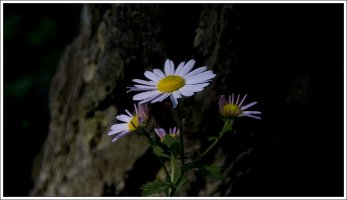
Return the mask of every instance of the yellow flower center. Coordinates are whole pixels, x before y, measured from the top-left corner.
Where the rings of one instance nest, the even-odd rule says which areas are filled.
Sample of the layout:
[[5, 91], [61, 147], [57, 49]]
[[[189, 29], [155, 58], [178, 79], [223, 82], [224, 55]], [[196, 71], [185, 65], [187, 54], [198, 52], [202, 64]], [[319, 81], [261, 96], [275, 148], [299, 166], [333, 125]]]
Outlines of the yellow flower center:
[[160, 80], [157, 86], [158, 90], [161, 92], [167, 92], [165, 93], [173, 92], [178, 90], [185, 85], [185, 81], [182, 77], [174, 75], [170, 75]]
[[139, 124], [138, 116], [136, 114], [131, 120], [128, 125], [129, 132], [130, 131], [135, 131]]
[[239, 107], [237, 105], [233, 104], [227, 104], [223, 107], [223, 111], [222, 115], [224, 116], [235, 117], [239, 115], [241, 111]]
[[169, 133], [170, 136], [174, 138], [177, 136], [175, 133]]

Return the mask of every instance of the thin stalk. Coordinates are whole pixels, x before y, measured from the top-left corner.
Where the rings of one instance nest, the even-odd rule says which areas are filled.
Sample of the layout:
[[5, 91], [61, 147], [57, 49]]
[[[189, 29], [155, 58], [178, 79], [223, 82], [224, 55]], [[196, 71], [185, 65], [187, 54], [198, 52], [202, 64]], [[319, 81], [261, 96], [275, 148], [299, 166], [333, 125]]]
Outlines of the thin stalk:
[[[171, 186], [173, 186], [173, 181], [172, 183], [170, 175], [164, 163], [160, 157], [158, 156], [157, 156], [161, 164], [161, 165], [163, 168], [167, 176], [167, 178]], [[145, 134], [144, 134], [149, 141], [151, 145], [151, 147], [154, 143], [154, 142], [149, 135], [149, 133], [145, 132]]]
[[[184, 133], [182, 123], [182, 119], [179, 118], [179, 125], [180, 141], [181, 148], [180, 150], [181, 162], [182, 168], [181, 166], [181, 171], [182, 175], [184, 174], [184, 170], [183, 166], [185, 165], [185, 160], [184, 145]], [[179, 113], [178, 115], [180, 115]]]
[[175, 168], [176, 164], [175, 160], [176, 160], [174, 153], [171, 153], [171, 182], [174, 183], [175, 177]]
[[[176, 158], [174, 154], [175, 153], [171, 153], [171, 182], [174, 183], [175, 177], [175, 172], [176, 162]], [[172, 184], [169, 190], [169, 196], [174, 196], [176, 189], [174, 188], [176, 188], [175, 184]]]
[[174, 183], [174, 187], [172, 191], [171, 190], [172, 196], [175, 194], [177, 186], [178, 186], [183, 177], [185, 172], [184, 168], [185, 162], [184, 144], [184, 134], [180, 110], [180, 103], [177, 107], [177, 117], [179, 129], [180, 143], [180, 150], [181, 166], [181, 170], [179, 178]]
[[[216, 138], [212, 144], [196, 159], [198, 160], [205, 156], [219, 141], [220, 136], [219, 138], [218, 136], [218, 138]], [[222, 131], [221, 133], [223, 133]]]
[[227, 132], [231, 130], [232, 130], [230, 123], [233, 121], [226, 120], [224, 123], [222, 130], [219, 134], [219, 135], [209, 147], [201, 154], [199, 156], [196, 160], [200, 160], [202, 158], [207, 154], [209, 153], [212, 148], [216, 145], [223, 136], [225, 132]]

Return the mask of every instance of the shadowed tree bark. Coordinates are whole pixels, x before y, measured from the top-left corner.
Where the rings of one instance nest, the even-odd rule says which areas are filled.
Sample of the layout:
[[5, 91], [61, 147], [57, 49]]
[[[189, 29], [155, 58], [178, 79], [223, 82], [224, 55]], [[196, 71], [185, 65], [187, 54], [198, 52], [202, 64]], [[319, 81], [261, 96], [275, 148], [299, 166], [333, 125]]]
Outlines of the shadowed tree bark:
[[[50, 112], [51, 118], [49, 134], [34, 171], [35, 186], [31, 192], [31, 196], [140, 196], [140, 186], [162, 175], [160, 165], [145, 139], [135, 134], [130, 134], [115, 143], [111, 142], [112, 138], [106, 135], [112, 124], [116, 123], [115, 116], [127, 109], [132, 110], [133, 104], [132, 99], [133, 93], [127, 94], [126, 87], [132, 85], [131, 78], [143, 78], [144, 70], [156, 67], [162, 68], [165, 59], [170, 55], [176, 64], [185, 59], [195, 58], [198, 65], [206, 65], [218, 75], [205, 90], [192, 97], [180, 100], [186, 115], [185, 130], [185, 138], [188, 156], [196, 156], [201, 145], [208, 142], [203, 138], [219, 131], [222, 125], [217, 116], [218, 112], [217, 99], [219, 95], [227, 92], [233, 66], [237, 65], [236, 54], [238, 45], [235, 39], [238, 31], [238, 14], [232, 5], [190, 5], [188, 10], [180, 12], [179, 7], [172, 13], [170, 5], [156, 4], [90, 4], [82, 6], [80, 34], [66, 49], [52, 83], [50, 93]], [[210, 155], [210, 159], [223, 168], [226, 179], [215, 182], [191, 174], [193, 182], [177, 195], [184, 196], [231, 196], [234, 184], [251, 170], [247, 167], [235, 168], [243, 158], [252, 153], [252, 147], [235, 148], [233, 153], [228, 152], [230, 148], [228, 143], [222, 143], [220, 148], [214, 150], [215, 156]], [[161, 126], [168, 127], [174, 124], [173, 116], [162, 117], [170, 112], [169, 108], [161, 104], [152, 105], [153, 116]], [[171, 27], [170, 20], [186, 19], [178, 24], [185, 24], [190, 29], [182, 29], [176, 24]], [[188, 42], [189, 49], [178, 49], [179, 45], [174, 43], [181, 40]], [[177, 19], [173, 16], [167, 16], [174, 13], [178, 14]], [[189, 32], [195, 34], [190, 37]]]

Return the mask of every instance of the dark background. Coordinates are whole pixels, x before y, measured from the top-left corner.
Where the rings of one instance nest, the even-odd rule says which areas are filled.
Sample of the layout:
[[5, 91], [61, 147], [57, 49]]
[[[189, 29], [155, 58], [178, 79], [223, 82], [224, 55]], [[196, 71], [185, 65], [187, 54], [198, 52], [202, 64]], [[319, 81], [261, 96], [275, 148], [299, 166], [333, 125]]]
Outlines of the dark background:
[[[343, 4], [236, 4], [235, 9], [238, 28], [234, 34], [237, 62], [230, 83], [237, 92], [246, 90], [259, 104], [256, 109], [263, 112], [263, 121], [256, 123], [259, 129], [253, 139], [256, 151], [253, 157], [253, 171], [234, 186], [233, 196], [343, 196], [343, 78]], [[4, 196], [27, 196], [33, 185], [31, 175], [32, 167], [48, 132], [49, 117], [48, 102], [49, 83], [56, 69], [58, 61], [64, 49], [78, 35], [81, 5], [75, 4], [45, 4], [4, 4], [4, 134]], [[201, 5], [163, 5], [164, 14], [163, 19], [167, 23], [165, 39], [167, 43], [170, 57], [177, 62], [187, 55], [194, 55], [193, 42]]]
[[51, 80], [58, 64], [61, 55], [65, 48], [77, 35], [79, 31], [79, 23], [81, 6], [76, 4], [4, 4], [4, 28], [3, 32], [4, 36], [4, 119], [4, 188], [4, 196], [27, 196], [33, 185], [31, 175], [32, 167], [35, 157], [39, 152], [48, 133], [49, 118], [48, 101], [48, 94]]

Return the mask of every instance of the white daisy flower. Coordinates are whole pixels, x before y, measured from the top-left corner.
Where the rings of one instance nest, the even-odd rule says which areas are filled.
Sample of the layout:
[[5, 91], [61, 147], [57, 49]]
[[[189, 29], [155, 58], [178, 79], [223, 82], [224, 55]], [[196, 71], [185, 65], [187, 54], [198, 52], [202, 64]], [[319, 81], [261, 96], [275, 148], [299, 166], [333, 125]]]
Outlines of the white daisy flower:
[[203, 90], [207, 86], [209, 85], [209, 81], [216, 76], [211, 70], [206, 71], [208, 67], [200, 67], [192, 71], [191, 71], [196, 61], [192, 59], [186, 63], [182, 61], [178, 66], [176, 70], [173, 61], [166, 59], [164, 67], [164, 72], [158, 69], [154, 69], [153, 72], [147, 70], [144, 74], [149, 80], [132, 79], [136, 84], [132, 87], [128, 87], [131, 89], [128, 91], [144, 91], [132, 97], [134, 101], [139, 101], [140, 104], [151, 101], [151, 103], [160, 102], [169, 97], [172, 102], [174, 109], [178, 103], [178, 99], [184, 96], [191, 96], [195, 93]]
[[225, 117], [237, 118], [238, 117], [244, 117], [242, 116], [258, 119], [262, 119], [258, 116], [255, 115], [260, 114], [262, 113], [258, 111], [247, 111], [245, 110], [257, 104], [257, 102], [252, 102], [248, 104], [244, 105], [242, 105], [244, 101], [247, 96], [247, 94], [243, 97], [241, 101], [239, 101], [240, 99], [240, 95], [239, 93], [235, 102], [234, 95], [232, 92], [232, 95], [229, 95], [229, 99], [228, 101], [226, 100], [224, 95], [221, 95], [219, 99], [219, 110], [221, 115]]
[[148, 118], [148, 110], [146, 105], [144, 105], [138, 104], [138, 108], [134, 103], [135, 112], [134, 115], [130, 113], [126, 108], [125, 113], [126, 111], [127, 115], [122, 114], [117, 116], [116, 119], [125, 123], [120, 123], [116, 124], [111, 127], [111, 131], [107, 133], [109, 136], [114, 135], [115, 135], [114, 139], [111, 141], [114, 142], [125, 135], [137, 130], [138, 128], [146, 125]]

